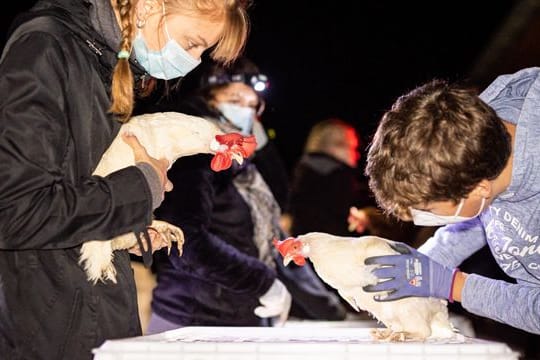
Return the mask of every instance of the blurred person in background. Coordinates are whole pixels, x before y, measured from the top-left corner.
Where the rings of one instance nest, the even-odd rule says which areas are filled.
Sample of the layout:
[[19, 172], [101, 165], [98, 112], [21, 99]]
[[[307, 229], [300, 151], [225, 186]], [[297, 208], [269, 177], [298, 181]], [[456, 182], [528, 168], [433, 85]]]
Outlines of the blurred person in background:
[[200, 74], [200, 84], [186, 101], [170, 103], [168, 109], [210, 119], [226, 132], [239, 132], [245, 135], [254, 134], [258, 145], [254, 157], [228, 170], [217, 173], [210, 170], [210, 155], [200, 154], [181, 158], [174, 163], [167, 175], [175, 185], [156, 212], [157, 217], [183, 228], [186, 240], [181, 258], [158, 251], [155, 256], [156, 286], [153, 291], [152, 312], [147, 333], [154, 333], [189, 325], [208, 326], [271, 326], [282, 325], [289, 315], [291, 301], [300, 302], [308, 315], [329, 320], [344, 319], [345, 310], [336, 296], [326, 288], [314, 273], [304, 269], [290, 270], [283, 267], [283, 260], [271, 243], [273, 238], [283, 239], [286, 235], [279, 225], [281, 210], [272, 189], [286, 188], [287, 183], [271, 186], [258, 170], [259, 166], [286, 172], [277, 153], [267, 147], [272, 146], [259, 119], [264, 109], [264, 100], [261, 93], [268, 84], [268, 78], [248, 58], [241, 58], [229, 67], [223, 67], [217, 64], [203, 68]]
[[286, 214], [290, 216], [291, 225], [290, 232], [294, 236], [313, 231], [319, 231], [341, 236], [350, 235], [347, 222], [350, 206], [356, 206], [362, 207], [374, 204], [370, 197], [367, 182], [361, 181], [357, 167], [360, 155], [359, 150], [360, 142], [358, 134], [353, 126], [341, 119], [331, 118], [316, 123], [311, 129], [305, 143], [303, 155], [293, 169], [290, 185], [289, 204]]
[[[379, 210], [369, 189], [367, 181], [358, 167], [361, 155], [361, 142], [360, 135], [352, 124], [340, 118], [329, 118], [317, 122], [311, 129], [306, 139], [303, 154], [293, 171], [290, 183], [289, 203], [287, 213], [291, 225], [289, 231], [294, 237], [314, 230], [340, 236], [370, 235], [376, 235], [392, 239], [403, 239], [406, 223], [402, 224], [386, 216]], [[406, 228], [410, 232], [410, 227]]]

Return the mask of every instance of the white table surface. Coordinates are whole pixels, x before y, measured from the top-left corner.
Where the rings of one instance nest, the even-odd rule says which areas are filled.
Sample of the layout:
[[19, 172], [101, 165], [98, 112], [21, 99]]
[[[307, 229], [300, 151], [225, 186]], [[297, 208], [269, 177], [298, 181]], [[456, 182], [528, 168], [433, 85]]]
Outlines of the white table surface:
[[419, 359], [434, 360], [517, 360], [519, 356], [504, 343], [482, 340], [459, 335], [455, 339], [440, 341], [410, 342], [392, 343], [373, 340], [370, 334], [372, 328], [368, 326], [372, 322], [365, 322], [342, 324], [338, 322], [292, 322], [287, 326], [279, 328], [251, 327], [186, 327], [157, 334], [130, 338], [106, 341], [102, 346], [94, 350], [94, 360], [237, 360], [363, 360], [367, 359], [380, 360], [392, 359], [413, 360]]

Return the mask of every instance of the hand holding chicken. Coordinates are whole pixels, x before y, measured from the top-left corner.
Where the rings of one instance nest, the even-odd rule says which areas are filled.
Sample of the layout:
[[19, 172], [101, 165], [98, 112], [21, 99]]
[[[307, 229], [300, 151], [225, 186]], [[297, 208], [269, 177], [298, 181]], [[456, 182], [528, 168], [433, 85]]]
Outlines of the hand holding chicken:
[[365, 259], [365, 265], [379, 265], [372, 272], [379, 280], [377, 284], [364, 286], [364, 291], [369, 292], [387, 293], [386, 296], [377, 295], [373, 296], [376, 301], [391, 301], [407, 297], [415, 296], [424, 297], [433, 297], [453, 301], [452, 296], [452, 291], [454, 279], [458, 269], [450, 269], [434, 261], [427, 256], [419, 252], [415, 249], [403, 243], [397, 242], [390, 242], [389, 246], [400, 254], [392, 255], [376, 256]]
[[131, 148], [133, 152], [134, 156], [134, 161], [136, 164], [139, 163], [144, 162], [148, 164], [153, 168], [160, 179], [163, 191], [172, 191], [172, 183], [168, 180], [167, 175], [167, 171], [170, 166], [169, 162], [166, 158], [156, 159], [152, 158], [148, 153], [142, 144], [141, 144], [136, 136], [128, 132], [123, 132], [121, 136], [124, 142], [128, 144]]

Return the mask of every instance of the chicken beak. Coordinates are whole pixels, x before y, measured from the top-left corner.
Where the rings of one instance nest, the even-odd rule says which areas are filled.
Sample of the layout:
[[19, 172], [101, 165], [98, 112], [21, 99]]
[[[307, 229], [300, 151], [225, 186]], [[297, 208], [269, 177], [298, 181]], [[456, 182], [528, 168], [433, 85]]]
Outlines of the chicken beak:
[[283, 262], [284, 266], [287, 266], [293, 259], [291, 255], [286, 255], [284, 258]]
[[231, 155], [234, 160], [236, 160], [239, 165], [242, 165], [244, 160], [244, 159], [241, 154], [235, 152], [234, 151]]

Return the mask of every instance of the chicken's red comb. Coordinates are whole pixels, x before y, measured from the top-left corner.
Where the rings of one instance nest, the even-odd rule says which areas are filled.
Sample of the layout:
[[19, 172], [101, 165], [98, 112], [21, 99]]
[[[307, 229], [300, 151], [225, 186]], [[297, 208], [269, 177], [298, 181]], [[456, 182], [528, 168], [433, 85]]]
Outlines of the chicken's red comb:
[[281, 241], [280, 241], [275, 238], [273, 240], [273, 244], [282, 256], [284, 257], [289, 253], [290, 249], [293, 244], [297, 239], [293, 237], [289, 237], [285, 239]]
[[228, 149], [224, 151], [218, 151], [215, 155], [211, 162], [211, 167], [215, 172], [228, 169], [232, 164], [232, 154], [238, 154], [244, 158], [251, 156], [255, 151], [257, 144], [255, 137], [252, 135], [247, 137], [237, 133], [226, 133], [228, 134], [216, 135], [215, 137], [216, 141], [221, 144], [226, 146]]
[[244, 158], [246, 158], [252, 155], [256, 149], [257, 143], [254, 135], [246, 136], [239, 133], [233, 132], [234, 133], [220, 134], [216, 135], [215, 137], [218, 142], [227, 146], [232, 151], [240, 152]]

